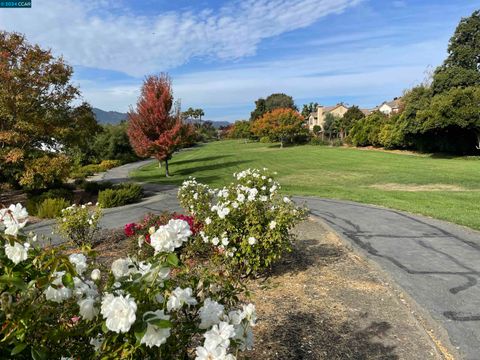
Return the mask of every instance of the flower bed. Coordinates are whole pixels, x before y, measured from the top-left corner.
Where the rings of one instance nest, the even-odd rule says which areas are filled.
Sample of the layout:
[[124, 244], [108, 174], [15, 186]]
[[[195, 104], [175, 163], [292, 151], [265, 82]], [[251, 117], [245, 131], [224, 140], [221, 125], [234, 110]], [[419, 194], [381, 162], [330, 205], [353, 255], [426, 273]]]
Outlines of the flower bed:
[[[271, 178], [254, 171], [236, 181], [249, 177], [259, 180], [255, 183], [245, 180], [250, 193], [259, 185], [256, 195], [246, 197], [245, 205], [233, 206], [234, 191], [248, 191], [233, 184], [231, 188], [216, 191], [191, 181], [180, 190], [181, 201], [189, 206], [190, 215], [168, 214], [147, 216], [140, 224], [127, 224], [124, 231], [131, 239], [132, 247], [129, 256], [114, 260], [110, 268], [102, 266], [90, 244], [90, 236], [100, 216], [98, 211], [91, 213], [88, 207], [78, 206], [65, 210], [61, 222], [65, 228], [86, 236], [70, 236], [77, 250], [67, 256], [66, 247], [40, 247], [34, 234], [22, 235], [28, 214], [20, 204], [1, 210], [0, 217], [4, 230], [0, 235], [0, 320], [2, 324], [0, 358], [58, 359], [62, 358], [141, 359], [233, 359], [241, 357], [241, 352], [253, 346], [253, 334], [256, 318], [254, 304], [242, 304], [239, 299], [246, 289], [238, 273], [247, 274], [264, 270], [287, 249], [292, 239], [287, 230], [304, 215], [302, 211], [270, 189], [268, 197], [262, 187], [264, 181], [278, 187]], [[210, 199], [204, 208], [195, 208], [183, 194], [191, 186], [206, 189], [201, 195]], [[221, 243], [213, 241], [214, 234], [222, 235]], [[259, 214], [267, 205], [270, 211]], [[252, 224], [255, 212], [260, 217]], [[246, 214], [236, 213], [237, 208]], [[286, 219], [288, 214], [293, 216], [291, 220]]]

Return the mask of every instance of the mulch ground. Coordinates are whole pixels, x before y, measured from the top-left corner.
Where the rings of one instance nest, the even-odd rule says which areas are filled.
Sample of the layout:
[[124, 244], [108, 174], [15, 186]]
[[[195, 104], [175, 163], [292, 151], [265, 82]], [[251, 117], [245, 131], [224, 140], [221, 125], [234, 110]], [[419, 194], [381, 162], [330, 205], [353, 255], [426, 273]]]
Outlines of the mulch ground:
[[[341, 240], [314, 218], [299, 225], [295, 230], [298, 239], [292, 252], [285, 256], [266, 277], [250, 280], [248, 284], [251, 296], [248, 300], [256, 304], [258, 323], [254, 330], [256, 347], [246, 353], [248, 360], [284, 360], [397, 359], [416, 360], [440, 359], [453, 360], [451, 356], [434, 334], [426, 331], [399, 291], [394, 289], [377, 269], [345, 247]], [[99, 261], [108, 267], [114, 258], [125, 255], [130, 245], [126, 240], [122, 229], [102, 231], [98, 247]]]
[[310, 219], [296, 228], [298, 240], [293, 251], [273, 269], [271, 276], [251, 282], [252, 300], [256, 306], [259, 320], [255, 330], [256, 347], [249, 355], [254, 359], [293, 359], [297, 360], [332, 359], [451, 359], [439, 341], [422, 327], [400, 294], [392, 288], [379, 272], [358, 256], [348, 250], [337, 236], [329, 231], [319, 222]]

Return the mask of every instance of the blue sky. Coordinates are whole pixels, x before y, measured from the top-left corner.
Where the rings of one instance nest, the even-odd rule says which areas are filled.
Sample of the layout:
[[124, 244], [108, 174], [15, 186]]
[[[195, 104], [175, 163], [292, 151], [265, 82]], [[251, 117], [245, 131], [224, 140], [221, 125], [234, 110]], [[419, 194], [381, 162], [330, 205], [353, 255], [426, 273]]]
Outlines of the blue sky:
[[146, 75], [166, 71], [173, 77], [174, 96], [182, 101], [182, 107], [202, 107], [208, 119], [232, 121], [248, 117], [256, 99], [274, 92], [283, 92], [293, 96], [298, 106], [312, 101], [327, 105], [341, 101], [366, 107], [372, 107], [401, 94], [406, 89], [422, 81], [445, 58], [448, 41], [461, 17], [467, 16], [480, 7], [480, 0], [234, 0], [227, 1], [187, 0], [32, 0], [32, 9], [0, 9], [0, 29], [25, 33], [30, 41], [52, 49], [56, 55], [62, 55], [75, 68], [74, 83], [79, 85], [84, 98], [94, 106], [107, 110], [125, 111], [136, 102], [141, 84]]

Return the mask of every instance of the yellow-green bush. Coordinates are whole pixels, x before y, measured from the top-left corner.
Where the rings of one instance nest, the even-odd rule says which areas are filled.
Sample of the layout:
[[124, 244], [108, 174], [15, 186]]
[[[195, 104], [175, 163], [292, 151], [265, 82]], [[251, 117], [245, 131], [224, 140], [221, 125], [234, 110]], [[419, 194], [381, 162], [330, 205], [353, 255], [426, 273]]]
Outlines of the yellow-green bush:
[[115, 167], [122, 165], [122, 162], [119, 160], [102, 160], [99, 165], [100, 168], [104, 171], [108, 170]]
[[41, 218], [54, 218], [59, 216], [64, 208], [68, 207], [70, 204], [68, 201], [62, 198], [54, 198], [52, 199], [45, 199], [38, 207], [37, 212], [37, 216]]
[[28, 189], [45, 189], [52, 185], [64, 183], [70, 173], [71, 163], [69, 158], [63, 155], [51, 157], [49, 156], [44, 156], [33, 160], [26, 163], [25, 170], [22, 175], [19, 182], [21, 185]]

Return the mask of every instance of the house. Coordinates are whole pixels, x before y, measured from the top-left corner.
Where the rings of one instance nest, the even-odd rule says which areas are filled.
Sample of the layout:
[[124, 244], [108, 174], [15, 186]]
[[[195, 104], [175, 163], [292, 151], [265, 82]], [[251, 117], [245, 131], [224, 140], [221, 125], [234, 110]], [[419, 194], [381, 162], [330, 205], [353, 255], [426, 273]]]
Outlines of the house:
[[391, 101], [387, 102], [383, 102], [378, 108], [379, 111], [387, 115], [389, 115], [397, 113], [400, 111], [401, 102], [402, 98], [398, 98], [396, 97]]
[[323, 132], [324, 128], [325, 118], [328, 113], [335, 115], [333, 116], [343, 117], [346, 112], [348, 111], [348, 107], [341, 103], [338, 104], [333, 106], [320, 106], [322, 105], [317, 106], [317, 111], [310, 114], [308, 121], [308, 126], [310, 131], [312, 131], [314, 126], [320, 126]]

